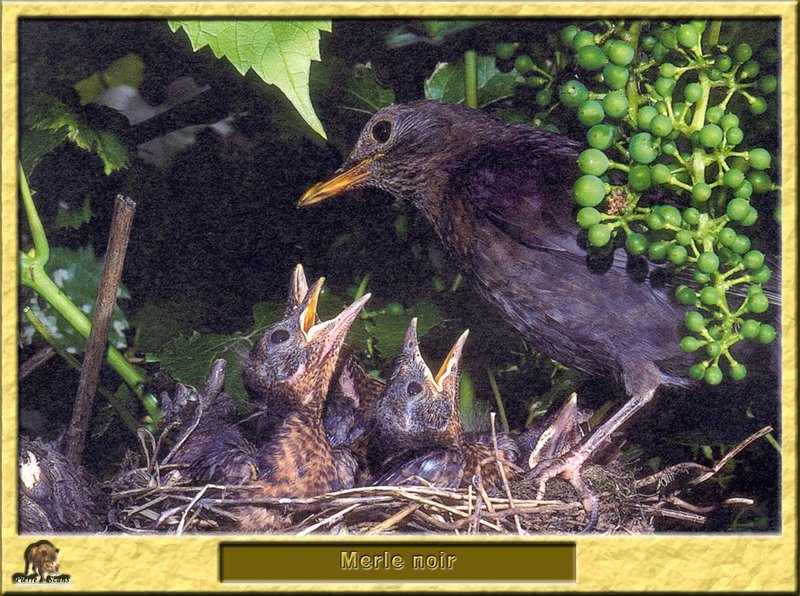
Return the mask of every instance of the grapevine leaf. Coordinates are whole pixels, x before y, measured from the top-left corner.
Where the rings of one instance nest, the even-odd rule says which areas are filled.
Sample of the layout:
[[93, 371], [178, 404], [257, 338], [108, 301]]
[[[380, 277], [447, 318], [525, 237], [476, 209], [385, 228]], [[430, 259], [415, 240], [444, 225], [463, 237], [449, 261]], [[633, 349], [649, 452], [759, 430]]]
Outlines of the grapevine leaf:
[[369, 63], [364, 65], [356, 65], [353, 75], [349, 82], [348, 91], [358, 102], [362, 108], [366, 106], [370, 112], [374, 112], [382, 108], [392, 104], [395, 100], [395, 94], [393, 90], [382, 86], [378, 80], [374, 70]]
[[331, 20], [280, 21], [274, 20], [254, 20], [250, 21], [170, 21], [169, 26], [174, 32], [181, 28], [185, 30], [195, 52], [207, 45], [217, 58], [226, 57], [242, 76], [251, 69], [266, 83], [276, 85], [286, 96], [313, 130], [325, 138], [325, 133], [311, 102], [309, 92], [309, 73], [311, 60], [320, 60], [319, 47], [320, 31], [331, 31]]
[[[517, 75], [515, 71], [503, 73], [496, 68], [495, 57], [491, 56], [479, 56], [477, 62], [478, 107], [483, 107], [512, 96]], [[462, 60], [455, 64], [445, 63], [439, 64], [424, 85], [426, 99], [447, 101], [453, 103], [463, 103], [465, 99], [465, 68]]]
[[65, 138], [81, 148], [96, 154], [102, 161], [106, 175], [128, 167], [129, 163], [126, 149], [111, 132], [94, 130], [59, 100], [51, 96], [42, 94], [33, 102], [26, 115], [26, 124], [33, 132], [48, 132], [53, 135], [49, 138], [43, 135], [28, 141], [28, 147], [22, 151], [23, 165], [26, 160], [31, 168], [47, 151], [51, 150]]

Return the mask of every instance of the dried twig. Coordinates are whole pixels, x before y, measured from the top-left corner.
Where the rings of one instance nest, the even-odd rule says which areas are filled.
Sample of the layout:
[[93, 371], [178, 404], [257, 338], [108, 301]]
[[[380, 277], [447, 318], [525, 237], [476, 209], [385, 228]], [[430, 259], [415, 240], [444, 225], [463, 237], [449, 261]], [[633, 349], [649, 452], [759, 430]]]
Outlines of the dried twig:
[[86, 436], [89, 426], [92, 407], [108, 342], [108, 334], [121, 276], [136, 204], [129, 198], [119, 194], [115, 201], [111, 227], [98, 294], [92, 318], [92, 323], [81, 371], [79, 386], [67, 435], [65, 453], [68, 460], [75, 465], [81, 464]]
[[[495, 425], [495, 413], [491, 411], [490, 418], [491, 424], [492, 438], [496, 463], [499, 469], [503, 486], [511, 508], [514, 508], [514, 502], [508, 481], [505, 472], [499, 450]], [[525, 535], [518, 515], [514, 515], [515, 524], [519, 535]]]

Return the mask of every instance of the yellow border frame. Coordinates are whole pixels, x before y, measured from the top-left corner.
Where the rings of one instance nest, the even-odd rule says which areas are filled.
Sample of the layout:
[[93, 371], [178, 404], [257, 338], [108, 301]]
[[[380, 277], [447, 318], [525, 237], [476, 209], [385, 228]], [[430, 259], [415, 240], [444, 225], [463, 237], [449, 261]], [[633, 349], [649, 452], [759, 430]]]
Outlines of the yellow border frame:
[[[619, 15], [634, 17], [776, 17], [782, 20], [782, 241], [783, 251], [782, 390], [782, 534], [773, 536], [702, 536], [578, 537], [578, 584], [493, 584], [322, 585], [218, 584], [218, 537], [197, 537], [57, 536], [63, 569], [73, 577], [65, 591], [264, 591], [268, 590], [417, 591], [438, 589], [450, 591], [618, 591], [622, 590], [719, 591], [797, 591], [797, 481], [796, 326], [797, 294], [792, 273], [797, 268], [796, 88], [797, 8], [795, 2], [686, 2], [555, 2], [539, 3], [437, 2], [391, 2], [169, 3], [113, 2], [104, 3], [10, 2], [2, 3], [2, 317], [2, 540], [2, 591], [41, 591], [49, 586], [13, 586], [10, 575], [22, 570], [23, 551], [36, 537], [16, 535], [17, 287], [17, 20], [23, 17], [179, 17], [188, 18], [224, 16], [259, 17], [434, 17], [475, 16], [519, 18]], [[314, 542], [338, 542], [342, 539], [323, 537]], [[228, 536], [227, 541], [244, 540]]]

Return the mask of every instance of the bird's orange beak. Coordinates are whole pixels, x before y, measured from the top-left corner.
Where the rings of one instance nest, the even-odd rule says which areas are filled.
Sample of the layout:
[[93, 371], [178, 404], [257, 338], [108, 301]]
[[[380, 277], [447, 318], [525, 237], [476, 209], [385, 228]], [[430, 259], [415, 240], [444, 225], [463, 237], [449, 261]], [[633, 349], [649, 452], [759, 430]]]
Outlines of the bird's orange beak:
[[303, 207], [312, 205], [320, 202], [328, 198], [345, 192], [355, 184], [369, 177], [369, 165], [380, 156], [373, 156], [365, 159], [353, 167], [348, 169], [326, 181], [320, 182], [309, 188], [301, 198], [297, 201], [297, 207]]

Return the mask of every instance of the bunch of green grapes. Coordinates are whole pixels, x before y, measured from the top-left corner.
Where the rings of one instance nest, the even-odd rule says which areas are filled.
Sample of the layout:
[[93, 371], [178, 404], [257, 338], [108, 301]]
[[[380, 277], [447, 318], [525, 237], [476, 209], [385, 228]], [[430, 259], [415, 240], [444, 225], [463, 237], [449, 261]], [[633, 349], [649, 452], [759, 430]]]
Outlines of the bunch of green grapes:
[[[599, 248], [619, 241], [633, 257], [641, 255], [691, 275], [693, 283], [676, 287], [676, 299], [691, 308], [685, 318], [686, 332], [680, 343], [682, 350], [701, 354], [688, 375], [714, 385], [723, 381], [723, 365], [734, 380], [742, 380], [747, 373], [745, 366], [734, 358], [729, 349], [742, 340], [771, 344], [777, 334], [774, 327], [757, 319], [771, 304], [761, 288], [773, 275], [762, 252], [752, 248], [748, 230], [760, 218], [755, 196], [778, 189], [767, 172], [773, 165], [773, 155], [764, 148], [747, 146], [746, 112], [756, 116], [764, 113], [779, 84], [776, 76], [764, 73], [748, 42], [729, 46], [719, 44], [720, 23], [695, 20], [685, 23], [594, 23], [591, 30], [572, 25], [563, 29], [560, 37], [568, 60], [587, 76], [557, 85], [557, 71], [533, 65], [527, 56], [518, 56], [515, 65], [520, 73], [528, 73], [527, 84], [541, 86], [535, 100], [542, 108], [553, 102], [574, 110], [579, 122], [586, 127], [586, 146], [578, 161], [582, 174], [574, 184], [574, 197], [580, 207], [576, 220], [587, 232], [588, 244]], [[677, 204], [648, 205], [647, 192], [657, 188]], [[511, 49], [509, 43], [497, 46], [498, 55]]]

